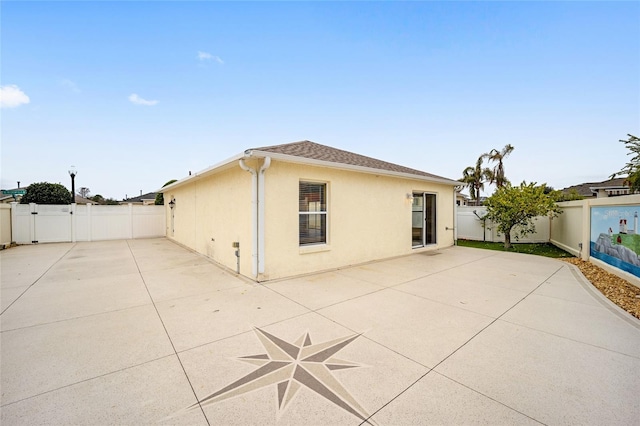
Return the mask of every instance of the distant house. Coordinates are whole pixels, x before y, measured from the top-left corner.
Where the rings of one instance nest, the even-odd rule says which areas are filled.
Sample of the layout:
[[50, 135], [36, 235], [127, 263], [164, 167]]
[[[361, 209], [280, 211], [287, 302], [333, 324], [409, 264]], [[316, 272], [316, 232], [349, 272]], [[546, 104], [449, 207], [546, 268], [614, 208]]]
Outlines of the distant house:
[[131, 198], [128, 198], [118, 203], [122, 204], [127, 204], [132, 203], [130, 204], [145, 205], [154, 205], [157, 193], [158, 192], [151, 192], [146, 194], [142, 194], [139, 196]]
[[308, 141], [249, 149], [227, 160], [184, 178], [163, 188], [167, 222], [167, 237], [180, 243], [251, 279], [262, 281], [315, 272], [423, 251], [452, 246], [454, 242], [456, 188], [460, 182], [384, 161]]
[[[470, 198], [465, 196], [466, 200], [466, 204], [462, 204], [463, 205], [470, 206], [483, 206], [489, 197], [485, 196], [481, 196], [476, 200]], [[457, 205], [461, 205], [461, 204], [459, 204]]]
[[466, 206], [470, 205], [471, 200], [469, 196], [457, 190], [456, 195], [456, 205], [461, 206]]
[[97, 205], [100, 203], [98, 203], [93, 200], [82, 197], [78, 195], [75, 195], [75, 200], [74, 200], [76, 204], [82, 204], [86, 205], [87, 204]]
[[626, 178], [617, 178], [599, 182], [585, 183], [562, 189], [561, 191], [566, 194], [570, 194], [574, 191], [585, 198], [598, 198], [628, 195], [632, 194], [628, 185], [626, 182]]
[[[22, 195], [16, 194], [18, 195], [5, 194], [2, 192], [0, 192], [0, 203], [5, 204], [11, 203], [13, 202], [17, 202], [19, 203], [22, 198]], [[14, 191], [27, 189], [23, 187], [22, 188], [18, 188], [2, 189], [2, 191]]]

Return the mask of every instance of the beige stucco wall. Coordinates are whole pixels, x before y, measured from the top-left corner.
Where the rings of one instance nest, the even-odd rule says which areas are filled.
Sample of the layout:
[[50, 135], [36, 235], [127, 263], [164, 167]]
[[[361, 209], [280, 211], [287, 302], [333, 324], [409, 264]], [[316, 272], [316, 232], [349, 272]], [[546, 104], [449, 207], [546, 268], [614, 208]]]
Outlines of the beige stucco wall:
[[[308, 273], [412, 253], [417, 251], [452, 246], [454, 242], [453, 230], [454, 222], [453, 198], [454, 194], [452, 186], [413, 180], [283, 162], [274, 160], [265, 175], [265, 214], [266, 218], [265, 235], [265, 272], [259, 279], [266, 280]], [[300, 247], [298, 238], [298, 194], [300, 181], [327, 182], [328, 212], [328, 244]], [[411, 201], [405, 196], [414, 192], [429, 192], [437, 194], [437, 244], [420, 249], [412, 249], [411, 234]]]
[[[605, 269], [635, 284], [640, 287], [640, 278], [628, 273], [590, 256], [591, 207], [612, 206], [640, 206], [640, 194], [615, 197], [592, 198], [576, 201], [557, 203], [564, 213], [552, 221], [551, 232], [551, 242], [575, 255], [580, 255], [582, 259], [588, 260]], [[578, 251], [578, 244], [582, 243], [582, 250]]]
[[[550, 242], [575, 256], [580, 256], [581, 252], [580, 244], [583, 244], [583, 228], [588, 228], [588, 224], [584, 224], [583, 201], [570, 201], [557, 204], [561, 208], [563, 213], [551, 220]], [[583, 250], [589, 251], [589, 245], [585, 245]]]
[[[382, 176], [315, 166], [302, 165], [273, 160], [265, 173], [265, 272], [257, 278], [261, 281], [309, 273], [453, 245], [454, 195], [453, 186], [428, 183], [423, 181]], [[251, 174], [241, 169], [237, 163], [232, 163], [224, 170], [207, 177], [196, 177], [189, 182], [164, 192], [166, 215], [167, 237], [209, 257], [232, 270], [236, 270], [236, 257], [232, 243], [237, 240], [241, 246], [241, 274], [253, 279], [252, 270], [252, 189]], [[299, 184], [300, 180], [324, 182], [328, 183], [328, 244], [300, 247], [298, 237], [299, 228], [298, 203]], [[411, 233], [411, 202], [406, 195], [415, 192], [436, 193], [437, 212], [437, 245], [412, 250]], [[263, 159], [251, 159], [245, 161], [249, 167], [260, 169]], [[171, 227], [172, 213], [168, 203], [175, 198], [173, 233]]]
[[12, 239], [11, 230], [11, 204], [0, 204], [0, 244], [7, 244], [11, 243]]
[[[233, 242], [240, 242], [240, 273], [251, 277], [251, 248], [252, 244], [251, 205], [251, 174], [240, 169], [236, 162], [228, 169], [207, 177], [194, 179], [189, 183], [167, 191], [164, 195], [167, 223], [167, 237], [196, 251], [235, 271], [237, 264]], [[175, 198], [174, 217], [174, 233], [171, 229], [171, 210], [168, 203]]]
[[[640, 194], [614, 197], [592, 198], [582, 200], [557, 203], [564, 212], [557, 218], [553, 219], [551, 226], [551, 235], [550, 242], [577, 256], [580, 255], [585, 260], [590, 260], [591, 207], [602, 206], [614, 206], [618, 205], [623, 206], [640, 205]], [[582, 252], [579, 251], [579, 244], [582, 243]]]

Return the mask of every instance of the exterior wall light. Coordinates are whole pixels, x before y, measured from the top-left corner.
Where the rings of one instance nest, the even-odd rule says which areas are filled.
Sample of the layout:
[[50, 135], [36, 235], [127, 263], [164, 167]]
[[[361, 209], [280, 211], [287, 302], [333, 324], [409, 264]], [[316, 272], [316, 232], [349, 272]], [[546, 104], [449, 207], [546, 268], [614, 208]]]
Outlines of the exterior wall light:
[[175, 206], [175, 199], [173, 199], [168, 203], [171, 209], [173, 209]]
[[406, 194], [406, 199], [412, 202], [413, 202], [414, 197], [413, 194], [409, 193]]

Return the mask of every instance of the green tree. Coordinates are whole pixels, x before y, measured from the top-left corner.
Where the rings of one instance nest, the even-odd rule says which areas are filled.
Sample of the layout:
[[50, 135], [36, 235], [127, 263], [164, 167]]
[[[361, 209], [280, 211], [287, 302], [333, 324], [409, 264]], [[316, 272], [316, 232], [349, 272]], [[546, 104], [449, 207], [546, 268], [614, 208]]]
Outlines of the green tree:
[[21, 199], [20, 203], [25, 204], [31, 203], [44, 204], [70, 204], [72, 200], [71, 193], [67, 188], [60, 184], [56, 184], [45, 182], [33, 183], [26, 188], [26, 193]]
[[555, 202], [553, 194], [545, 194], [546, 185], [537, 186], [533, 183], [523, 183], [515, 187], [510, 184], [497, 188], [493, 195], [487, 199], [485, 205], [487, 209], [487, 218], [496, 224], [498, 231], [505, 235], [504, 249], [511, 248], [512, 231], [516, 239], [535, 232], [535, 225], [532, 219], [538, 216], [556, 217], [561, 211]]
[[99, 204], [103, 204], [105, 200], [103, 196], [99, 194], [97, 194], [92, 197], [91, 196], [91, 200], [98, 203]]
[[618, 140], [624, 144], [631, 151], [626, 154], [629, 155], [634, 155], [620, 171], [611, 175], [612, 179], [618, 176], [626, 176], [626, 181], [630, 187], [630, 192], [640, 191], [640, 138], [631, 134], [628, 134], [628, 140]]
[[502, 150], [492, 149], [486, 156], [487, 159], [492, 162], [497, 163], [492, 171], [492, 178], [490, 179], [490, 183], [495, 183], [497, 187], [502, 187], [509, 182], [505, 174], [503, 161], [515, 148], [510, 144], [506, 144]]
[[476, 205], [480, 198], [480, 193], [484, 188], [484, 184], [491, 181], [493, 178], [493, 172], [488, 168], [483, 166], [483, 162], [486, 157], [486, 154], [482, 154], [477, 161], [475, 167], [470, 166], [463, 170], [463, 176], [459, 181], [463, 182], [469, 189], [471, 199], [476, 201]]
[[[162, 192], [159, 192], [156, 196], [154, 204], [157, 205], [164, 205], [164, 201], [163, 194]], [[177, 181], [176, 179], [172, 179], [164, 184], [163, 187], [163, 188]]]
[[581, 200], [585, 198], [584, 196], [580, 195], [578, 191], [574, 188], [571, 189], [565, 193], [561, 191], [558, 191], [559, 195], [557, 199], [558, 202], [566, 201]]

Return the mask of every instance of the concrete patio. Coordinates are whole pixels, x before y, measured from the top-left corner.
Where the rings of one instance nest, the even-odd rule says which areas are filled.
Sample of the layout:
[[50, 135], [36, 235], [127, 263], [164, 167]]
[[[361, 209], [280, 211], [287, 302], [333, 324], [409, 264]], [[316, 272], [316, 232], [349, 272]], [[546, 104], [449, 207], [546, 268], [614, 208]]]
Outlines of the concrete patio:
[[548, 258], [456, 247], [263, 284], [252, 283], [221, 269], [206, 258], [164, 239], [21, 246], [1, 251], [1, 424], [6, 425], [64, 424], [186, 424], [190, 425], [247, 424], [558, 424], [629, 425], [640, 419], [640, 322], [618, 309], [593, 289], [573, 266]]

